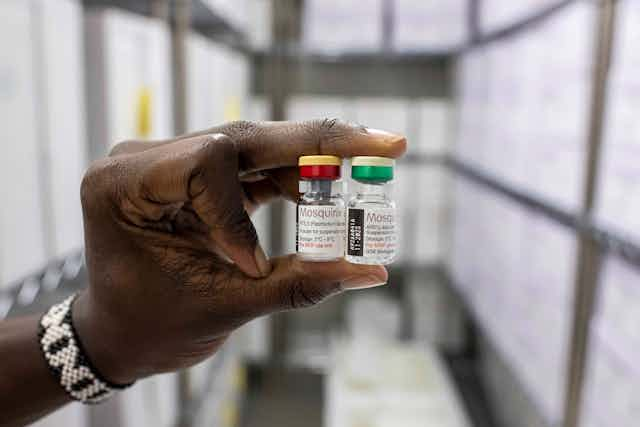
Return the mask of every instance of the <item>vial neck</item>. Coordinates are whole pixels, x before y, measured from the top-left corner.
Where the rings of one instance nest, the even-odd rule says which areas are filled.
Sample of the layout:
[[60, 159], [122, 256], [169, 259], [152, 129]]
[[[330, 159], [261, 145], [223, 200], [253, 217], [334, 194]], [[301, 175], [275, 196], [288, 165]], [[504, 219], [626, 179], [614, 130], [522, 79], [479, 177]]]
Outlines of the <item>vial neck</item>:
[[330, 195], [332, 188], [332, 180], [309, 180], [309, 191], [307, 192], [313, 193], [317, 193], [325, 195]]
[[357, 193], [360, 196], [375, 197], [384, 198], [386, 197], [384, 185], [385, 185], [385, 182], [361, 182]]

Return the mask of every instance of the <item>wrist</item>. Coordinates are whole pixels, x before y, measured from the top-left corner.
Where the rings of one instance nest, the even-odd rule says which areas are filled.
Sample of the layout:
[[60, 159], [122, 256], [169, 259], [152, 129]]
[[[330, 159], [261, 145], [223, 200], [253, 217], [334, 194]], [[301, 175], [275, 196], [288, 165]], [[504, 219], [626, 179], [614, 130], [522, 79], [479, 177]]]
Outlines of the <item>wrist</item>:
[[114, 330], [112, 323], [96, 309], [92, 305], [88, 292], [81, 292], [73, 303], [72, 312], [74, 326], [88, 358], [96, 369], [105, 379], [114, 384], [125, 385], [133, 383], [138, 379], [131, 358], [127, 357], [126, 351], [128, 347], [122, 343], [122, 335], [120, 331]]

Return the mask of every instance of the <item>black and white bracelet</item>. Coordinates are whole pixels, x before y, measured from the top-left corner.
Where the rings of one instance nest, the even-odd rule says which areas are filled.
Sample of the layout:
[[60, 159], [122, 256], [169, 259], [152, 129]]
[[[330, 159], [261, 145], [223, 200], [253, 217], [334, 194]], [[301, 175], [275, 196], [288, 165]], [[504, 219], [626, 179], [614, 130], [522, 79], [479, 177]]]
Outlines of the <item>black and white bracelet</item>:
[[38, 333], [40, 345], [46, 362], [57, 381], [72, 398], [86, 404], [94, 404], [102, 402], [112, 396], [114, 391], [124, 389], [132, 384], [122, 385], [111, 383], [99, 374], [89, 360], [73, 325], [71, 306], [77, 296], [73, 295], [60, 304], [52, 306], [40, 321]]

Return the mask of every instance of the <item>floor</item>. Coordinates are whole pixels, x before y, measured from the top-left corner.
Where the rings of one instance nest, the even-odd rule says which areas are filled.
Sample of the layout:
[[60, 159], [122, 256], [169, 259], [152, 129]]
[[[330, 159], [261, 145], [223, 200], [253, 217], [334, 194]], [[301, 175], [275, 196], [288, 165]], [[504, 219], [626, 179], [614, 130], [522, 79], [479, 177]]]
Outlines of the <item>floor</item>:
[[322, 427], [323, 391], [323, 376], [305, 371], [287, 371], [283, 373], [279, 373], [252, 371], [249, 377], [249, 392], [246, 400], [241, 427]]

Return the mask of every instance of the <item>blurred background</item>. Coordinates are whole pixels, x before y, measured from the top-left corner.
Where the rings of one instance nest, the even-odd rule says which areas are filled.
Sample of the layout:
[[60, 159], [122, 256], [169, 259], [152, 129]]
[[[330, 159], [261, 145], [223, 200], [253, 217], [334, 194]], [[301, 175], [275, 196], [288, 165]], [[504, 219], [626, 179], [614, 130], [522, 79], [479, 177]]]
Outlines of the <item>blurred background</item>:
[[[253, 427], [257, 426], [392, 427], [547, 427], [636, 426], [640, 417], [640, 151], [640, 1], [634, 0], [4, 0], [0, 1], [0, 195], [0, 319], [41, 310], [86, 285], [79, 184], [86, 166], [120, 140], [164, 138], [231, 120], [293, 120], [335, 117], [405, 134], [410, 142], [408, 155], [398, 162], [394, 194], [400, 209], [401, 257], [391, 268], [388, 287], [339, 295], [316, 308], [258, 319], [241, 328], [215, 357], [187, 371], [148, 378], [99, 407], [70, 405], [34, 425], [80, 427]], [[295, 251], [295, 205], [282, 202], [261, 209], [254, 218], [263, 246], [273, 255]]]

